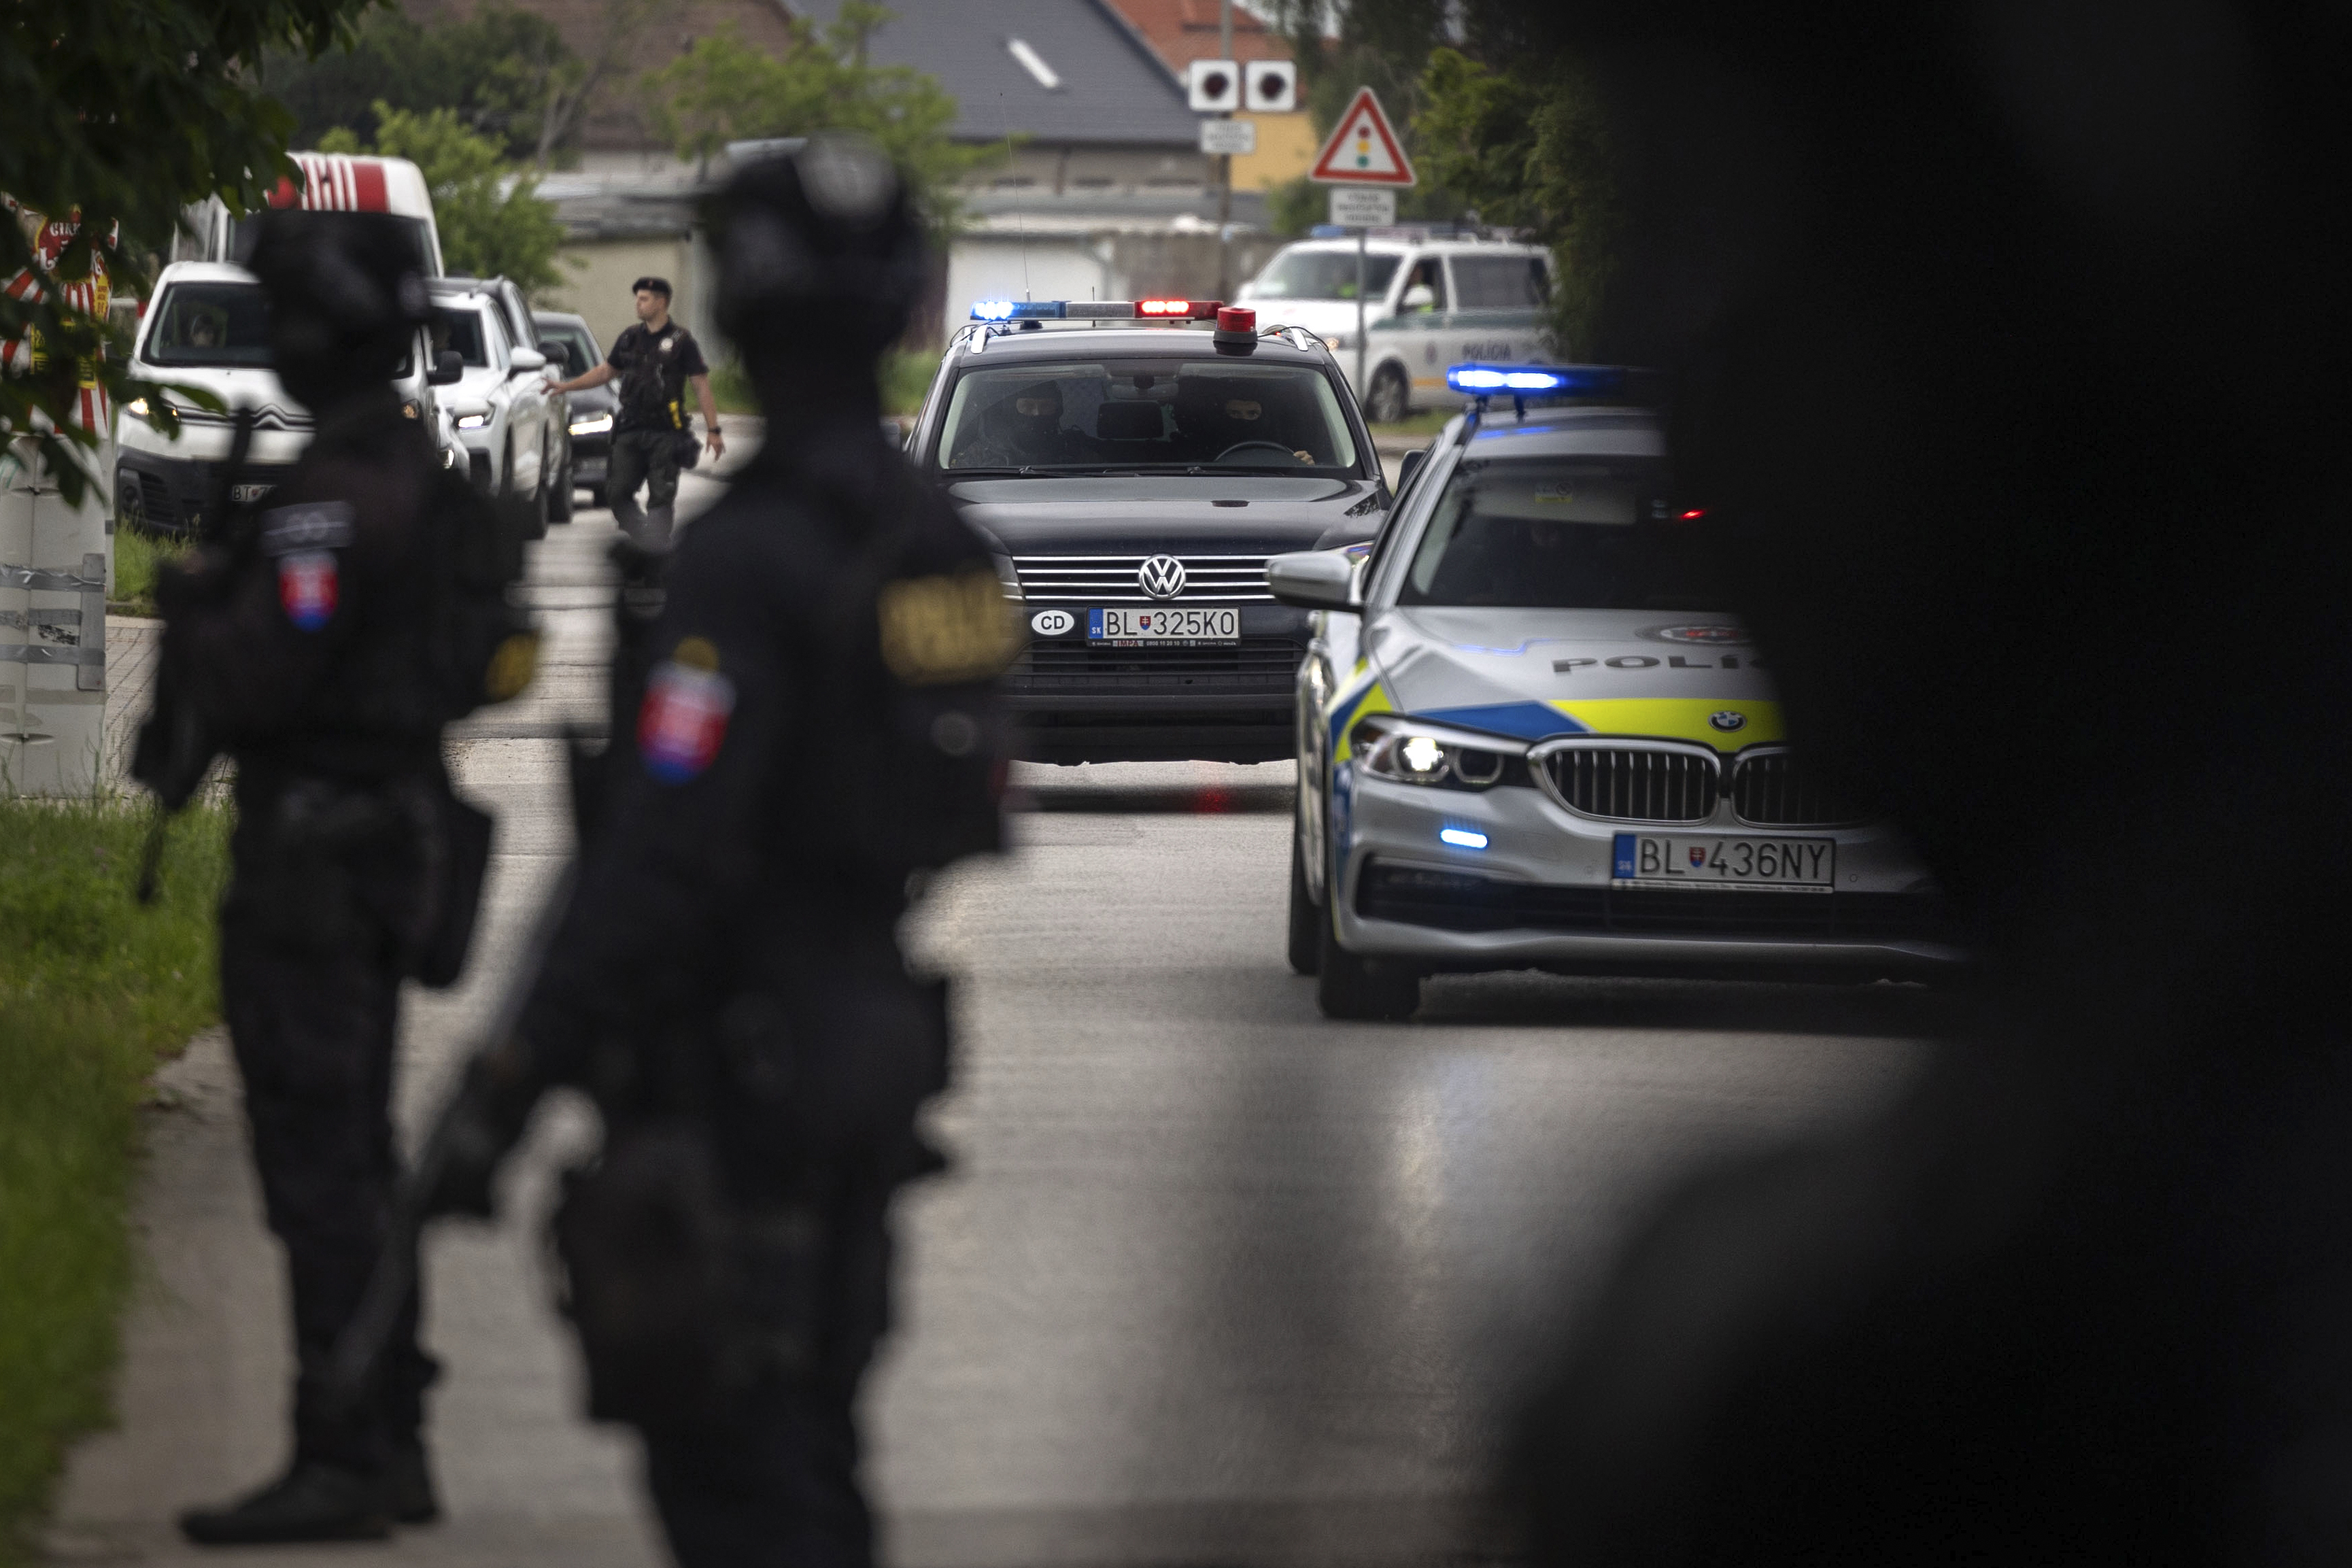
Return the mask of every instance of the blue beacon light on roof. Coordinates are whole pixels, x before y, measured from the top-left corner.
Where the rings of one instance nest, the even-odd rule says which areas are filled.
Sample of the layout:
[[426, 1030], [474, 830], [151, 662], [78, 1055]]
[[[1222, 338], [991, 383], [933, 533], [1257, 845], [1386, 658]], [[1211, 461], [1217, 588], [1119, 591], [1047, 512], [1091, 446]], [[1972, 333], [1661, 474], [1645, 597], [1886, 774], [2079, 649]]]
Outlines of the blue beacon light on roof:
[[1065, 317], [1065, 306], [1063, 301], [1014, 301], [999, 300], [976, 301], [971, 310], [971, 320], [986, 321], [998, 321], [1009, 320], [1059, 320]]
[[1472, 395], [1507, 394], [1520, 396], [1548, 395], [1570, 396], [1614, 395], [1625, 384], [1623, 368], [1612, 365], [1506, 365], [1472, 363], [1454, 365], [1447, 370], [1447, 384], [1455, 392]]

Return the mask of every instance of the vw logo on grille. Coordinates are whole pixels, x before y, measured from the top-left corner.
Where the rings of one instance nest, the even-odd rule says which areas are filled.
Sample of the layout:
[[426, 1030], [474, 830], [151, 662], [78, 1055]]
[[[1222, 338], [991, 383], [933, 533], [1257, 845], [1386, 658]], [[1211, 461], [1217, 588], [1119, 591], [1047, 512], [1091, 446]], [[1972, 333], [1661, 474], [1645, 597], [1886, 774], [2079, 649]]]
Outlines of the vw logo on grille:
[[1186, 571], [1181, 561], [1171, 555], [1161, 554], [1147, 558], [1140, 565], [1138, 574], [1139, 584], [1144, 593], [1156, 599], [1171, 599], [1181, 595], [1186, 583]]

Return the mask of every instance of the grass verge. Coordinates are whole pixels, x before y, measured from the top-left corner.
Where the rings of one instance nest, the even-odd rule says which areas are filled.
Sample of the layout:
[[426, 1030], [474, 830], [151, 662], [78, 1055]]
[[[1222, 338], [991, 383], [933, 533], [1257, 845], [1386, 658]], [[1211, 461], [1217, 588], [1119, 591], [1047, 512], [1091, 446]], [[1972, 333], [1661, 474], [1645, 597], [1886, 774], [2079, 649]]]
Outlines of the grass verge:
[[163, 562], [178, 557], [187, 547], [184, 542], [167, 539], [126, 527], [118, 529], [115, 540], [115, 590], [107, 605], [110, 614], [152, 616], [156, 614], [153, 594], [157, 570]]
[[143, 805], [0, 799], [0, 1564], [33, 1561], [30, 1536], [70, 1439], [110, 1420], [110, 1376], [119, 1350], [119, 1318], [132, 1276], [129, 1215], [137, 1156], [137, 1110], [155, 1063], [217, 1016], [214, 917], [226, 871], [227, 807], [194, 807], [173, 826], [157, 903], [142, 910], [131, 893], [149, 816]]
[[1391, 423], [1371, 424], [1370, 427], [1374, 437], [1436, 436], [1449, 421], [1462, 411], [1458, 406], [1411, 414], [1406, 419]]
[[[912, 416], [919, 413], [940, 363], [940, 353], [930, 351], [893, 350], [885, 357], [880, 367], [883, 412], [889, 415]], [[727, 360], [711, 371], [713, 398], [723, 413], [757, 414], [761, 411], [747, 374], [739, 361]]]

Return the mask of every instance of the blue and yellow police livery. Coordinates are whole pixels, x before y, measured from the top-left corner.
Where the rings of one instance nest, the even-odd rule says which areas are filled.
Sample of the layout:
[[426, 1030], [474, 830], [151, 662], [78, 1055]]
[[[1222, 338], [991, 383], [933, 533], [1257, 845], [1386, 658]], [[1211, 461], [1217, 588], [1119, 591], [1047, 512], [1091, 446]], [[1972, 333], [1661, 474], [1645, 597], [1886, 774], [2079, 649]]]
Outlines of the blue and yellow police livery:
[[1673, 492], [1655, 416], [1625, 402], [1626, 374], [1604, 367], [1465, 366], [1453, 369], [1453, 384], [1484, 402], [1450, 424], [1412, 473], [1371, 546], [1276, 557], [1267, 574], [1276, 597], [1318, 613], [1297, 689], [1299, 791], [1292, 868], [1290, 958], [1298, 972], [1318, 973], [1323, 1010], [1335, 1016], [1403, 1016], [1417, 1005], [1420, 977], [1434, 971], [1536, 967], [1623, 973], [1830, 970], [1897, 974], [1944, 966], [1963, 957], [1928, 878], [1893, 831], [1836, 799], [1789, 748], [1767, 663], [1738, 620], [1693, 509]]

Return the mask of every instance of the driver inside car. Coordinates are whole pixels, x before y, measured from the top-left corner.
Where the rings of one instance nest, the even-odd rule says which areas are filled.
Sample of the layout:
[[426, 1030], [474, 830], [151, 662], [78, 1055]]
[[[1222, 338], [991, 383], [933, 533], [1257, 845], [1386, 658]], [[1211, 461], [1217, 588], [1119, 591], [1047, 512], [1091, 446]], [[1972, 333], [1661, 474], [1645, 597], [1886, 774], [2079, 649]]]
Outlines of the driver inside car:
[[1199, 447], [1194, 460], [1223, 460], [1229, 453], [1237, 467], [1251, 464], [1279, 465], [1283, 455], [1300, 464], [1313, 465], [1313, 454], [1281, 439], [1260, 390], [1247, 383], [1188, 377], [1181, 381], [1176, 405], [1177, 427]]

